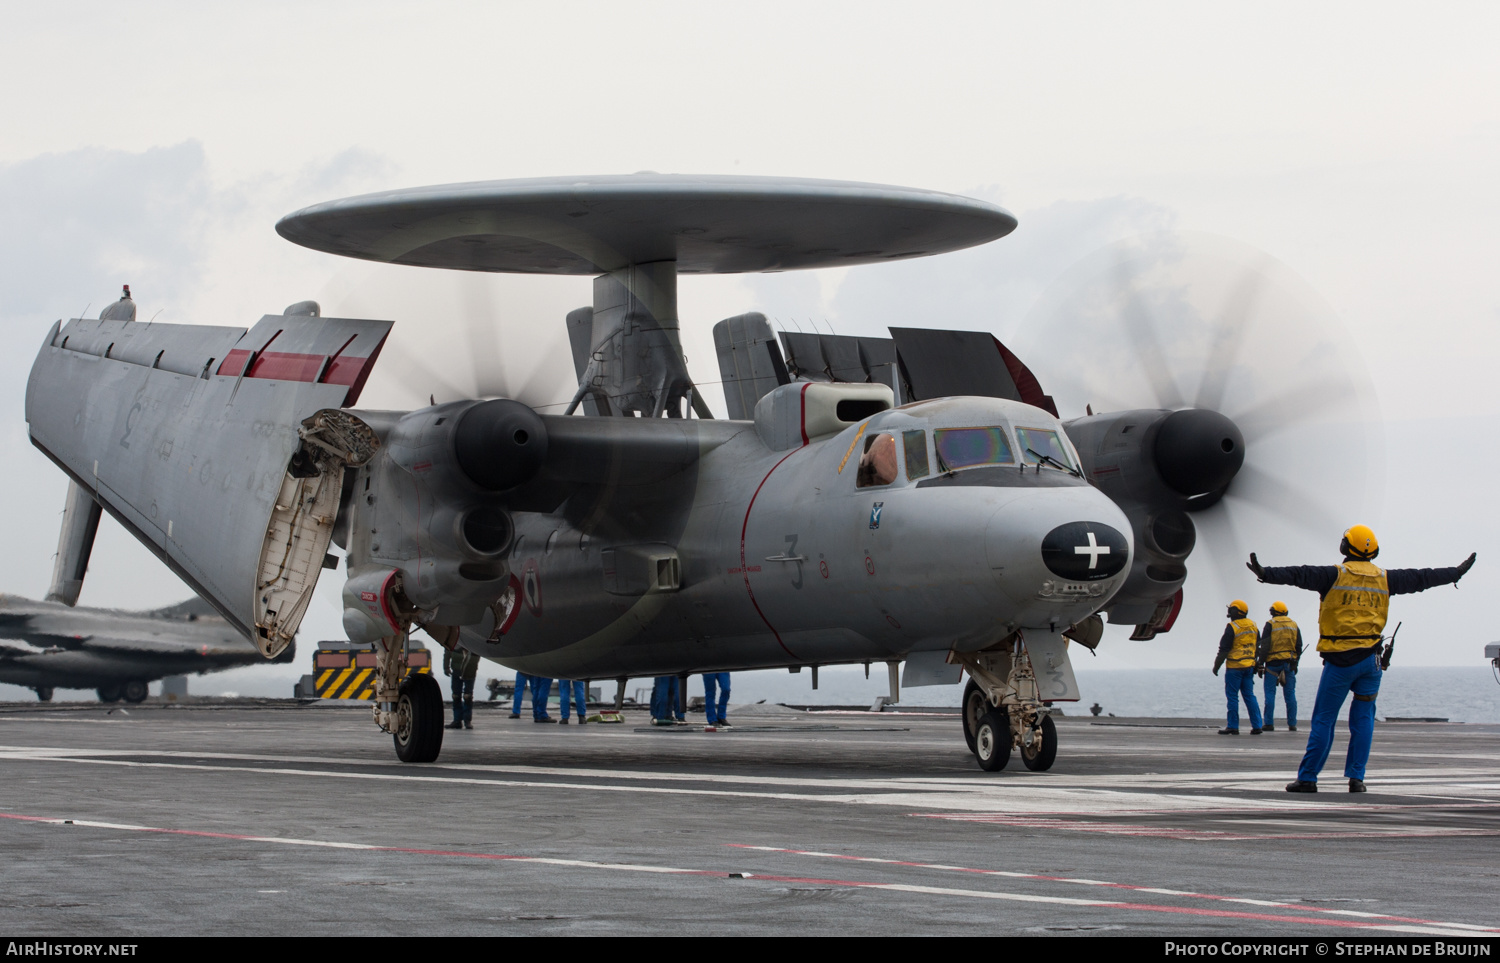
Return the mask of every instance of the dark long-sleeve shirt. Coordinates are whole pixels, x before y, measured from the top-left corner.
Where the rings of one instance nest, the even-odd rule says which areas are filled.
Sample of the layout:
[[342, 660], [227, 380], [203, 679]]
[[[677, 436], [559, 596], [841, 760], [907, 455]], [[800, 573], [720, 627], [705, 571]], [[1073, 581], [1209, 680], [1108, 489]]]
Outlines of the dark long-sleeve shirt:
[[[1323, 599], [1334, 585], [1338, 574], [1338, 565], [1312, 566], [1264, 567], [1260, 579], [1264, 583], [1286, 585], [1317, 592]], [[1386, 569], [1389, 593], [1393, 595], [1417, 593], [1438, 586], [1455, 583], [1461, 578], [1459, 567], [1417, 569]], [[1334, 666], [1351, 666], [1361, 661], [1379, 648], [1378, 642], [1373, 646], [1341, 652], [1319, 652], [1324, 661]]]

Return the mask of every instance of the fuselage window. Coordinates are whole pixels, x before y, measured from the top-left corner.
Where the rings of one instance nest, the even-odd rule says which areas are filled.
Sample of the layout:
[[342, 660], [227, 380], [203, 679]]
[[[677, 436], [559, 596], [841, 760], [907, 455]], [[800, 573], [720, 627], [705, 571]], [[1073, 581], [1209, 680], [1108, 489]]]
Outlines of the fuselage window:
[[1018, 443], [1022, 451], [1022, 456], [1028, 464], [1046, 463], [1048, 457], [1056, 462], [1052, 467], [1065, 466], [1065, 470], [1076, 468], [1066, 446], [1061, 440], [1056, 431], [1044, 429], [1024, 428], [1017, 427]]
[[1013, 459], [1009, 443], [1002, 429], [997, 427], [938, 429], [934, 431], [934, 444], [940, 473], [962, 468], [983, 465], [1012, 463]]
[[930, 472], [925, 430], [909, 430], [902, 433], [907, 476], [910, 481], [928, 476]]
[[897, 479], [898, 469], [895, 437], [887, 433], [881, 433], [866, 441], [866, 449], [859, 462], [856, 484], [857, 488], [889, 485]]

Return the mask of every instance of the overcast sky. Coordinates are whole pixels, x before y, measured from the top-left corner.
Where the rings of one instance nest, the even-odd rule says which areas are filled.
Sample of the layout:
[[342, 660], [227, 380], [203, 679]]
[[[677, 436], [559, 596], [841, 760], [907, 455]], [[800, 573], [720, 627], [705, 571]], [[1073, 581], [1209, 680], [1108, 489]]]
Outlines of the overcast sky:
[[[381, 4], [49, 4], [7, 8], [0, 64], [0, 330], [13, 346], [0, 360], [0, 444], [6, 457], [7, 551], [0, 561], [0, 590], [40, 597], [48, 584], [65, 481], [27, 442], [21, 404], [26, 370], [52, 319], [96, 312], [130, 282], [143, 318], [243, 325], [304, 297], [322, 298], [326, 313], [393, 317], [399, 342], [464, 383], [468, 346], [455, 327], [430, 318], [453, 296], [442, 275], [361, 265], [294, 247], [274, 235], [275, 219], [309, 203], [372, 190], [476, 179], [643, 171], [788, 175], [882, 182], [973, 194], [1002, 204], [1021, 218], [1017, 233], [978, 251], [892, 266], [737, 278], [685, 278], [680, 289], [686, 348], [697, 379], [714, 382], [711, 322], [756, 307], [780, 322], [875, 334], [891, 324], [989, 329], [1016, 346], [1047, 387], [1086, 371], [1129, 379], [1132, 360], [1106, 342], [1035, 329], [1037, 300], [1078, 260], [1106, 243], [1165, 228], [1218, 235], [1266, 254], [1317, 297], [1376, 396], [1368, 414], [1383, 425], [1363, 469], [1321, 450], [1317, 430], [1250, 458], [1318, 492], [1331, 511], [1324, 527], [1233, 507], [1234, 553], [1249, 544], [1269, 563], [1332, 562], [1340, 529], [1359, 520], [1379, 525], [1388, 566], [1453, 565], [1473, 549], [1482, 557], [1461, 591], [1443, 589], [1393, 605], [1413, 662], [1474, 665], [1495, 631], [1487, 602], [1496, 589], [1494, 360], [1499, 312], [1500, 8], [1490, 5], [1125, 4]], [[1203, 539], [1194, 560], [1184, 622], [1154, 643], [1131, 643], [1113, 631], [1094, 665], [1196, 665], [1211, 660], [1226, 591], [1249, 598], [1258, 613], [1276, 596], [1247, 581], [1224, 588]], [[562, 312], [591, 300], [587, 279], [505, 278], [488, 282], [503, 320], [501, 365], [515, 384], [532, 378], [531, 357], [560, 343]], [[182, 598], [185, 587], [107, 520], [82, 602], [140, 608]], [[387, 351], [365, 403], [413, 406], [439, 386], [413, 385]], [[333, 638], [339, 619], [329, 584], [306, 622], [309, 634]], [[1272, 372], [1285, 357], [1265, 338], [1246, 362]], [[1285, 599], [1311, 624], [1312, 596]]]

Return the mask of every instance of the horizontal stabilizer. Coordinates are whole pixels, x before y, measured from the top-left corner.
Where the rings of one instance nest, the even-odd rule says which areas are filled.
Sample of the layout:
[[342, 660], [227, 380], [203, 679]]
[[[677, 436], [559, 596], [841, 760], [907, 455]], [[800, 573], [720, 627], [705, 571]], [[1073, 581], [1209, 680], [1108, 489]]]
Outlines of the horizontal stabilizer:
[[896, 391], [895, 352], [890, 339], [783, 332], [780, 336], [786, 353], [786, 364], [793, 378], [819, 382], [882, 383]]
[[1023, 402], [1057, 414], [1053, 398], [1043, 393], [1038, 381], [1020, 360], [989, 333], [925, 329], [891, 328], [904, 384], [901, 396], [905, 401], [955, 396], [995, 397]]

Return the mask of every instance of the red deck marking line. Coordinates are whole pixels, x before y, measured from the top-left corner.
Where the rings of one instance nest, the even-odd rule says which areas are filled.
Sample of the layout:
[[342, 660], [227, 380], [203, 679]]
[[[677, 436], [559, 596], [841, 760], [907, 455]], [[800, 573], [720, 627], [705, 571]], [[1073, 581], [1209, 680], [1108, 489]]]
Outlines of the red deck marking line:
[[[322, 840], [175, 829], [0, 812], [0, 818], [57, 826], [62, 825], [236, 841], [308, 846], [372, 852], [386, 852], [510, 862], [524, 862], [567, 867], [724, 878], [737, 875], [756, 881], [847, 887], [874, 890], [1061, 905], [1108, 907], [1143, 912], [1168, 913], [1298, 923], [1356, 929], [1396, 929], [1391, 924], [1377, 921], [1363, 922], [1275, 914], [1165, 906], [1028, 894], [880, 882], [826, 879], [811, 877], [730, 873], [725, 871], [502, 854], [387, 846]], [[1471, 931], [1447, 924], [1434, 924], [1460, 936]], [[1403, 931], [1429, 932], [1425, 930], [1402, 926]]]
[[730, 843], [725, 845], [734, 848], [884, 865], [891, 865], [969, 874], [1044, 881], [1215, 901], [1230, 902], [1307, 912], [1366, 918], [1376, 920], [1464, 929], [1487, 933], [1500, 933], [1500, 928], [1349, 910], [1307, 906], [1279, 901], [1227, 896], [1082, 878], [1077, 878], [912, 861], [755, 845]]

